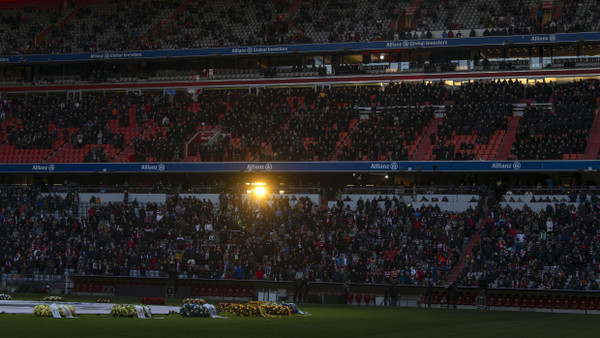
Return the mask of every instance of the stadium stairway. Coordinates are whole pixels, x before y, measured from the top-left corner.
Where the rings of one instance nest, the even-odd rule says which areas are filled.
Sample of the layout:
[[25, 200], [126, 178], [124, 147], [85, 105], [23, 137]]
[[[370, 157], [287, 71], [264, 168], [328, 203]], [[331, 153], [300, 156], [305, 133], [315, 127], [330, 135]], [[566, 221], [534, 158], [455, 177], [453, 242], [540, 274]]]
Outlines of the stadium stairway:
[[497, 160], [506, 160], [510, 156], [512, 147], [514, 142], [518, 127], [520, 123], [521, 116], [514, 116], [511, 120], [510, 124], [502, 142], [502, 143], [495, 158]]
[[409, 18], [410, 26], [414, 28], [418, 27], [418, 20], [422, 17], [417, 17], [416, 14], [419, 13], [417, 10], [420, 6], [422, 0], [412, 0], [410, 5], [408, 9], [407, 7]]
[[288, 28], [292, 30], [294, 20], [294, 16], [297, 11], [300, 7], [302, 3], [302, 0], [295, 0], [290, 6], [286, 12], [286, 16], [288, 20]]
[[[598, 159], [598, 155], [600, 150], [600, 120], [599, 115], [600, 109], [597, 109], [594, 118], [587, 147], [584, 154], [584, 159], [590, 160], [594, 160]], [[600, 98], [598, 98], [599, 103], [600, 102]]]
[[44, 30], [34, 37], [34, 45], [36, 45], [47, 38], [51, 33], [53, 28], [57, 27], [61, 27], [68, 23], [69, 22], [76, 16], [80, 9], [80, 7], [76, 6], [73, 10], [62, 19], [59, 24], [52, 24], [44, 29]]
[[457, 278], [464, 269], [465, 267], [465, 262], [468, 258], [473, 256], [472, 250], [476, 242], [482, 243], [481, 242], [480, 230], [485, 223], [489, 221], [487, 214], [487, 208], [488, 207], [484, 206], [484, 217], [475, 230], [475, 234], [471, 238], [460, 257], [457, 263], [454, 267], [450, 273], [446, 282], [449, 285], [456, 281]]
[[420, 144], [416, 150], [411, 158], [412, 161], [423, 161], [432, 146], [430, 136], [435, 130], [437, 135], [438, 127], [439, 123], [440, 124], [443, 118], [439, 117], [434, 118], [429, 127]]
[[10, 112], [5, 119], [4, 123], [0, 123], [0, 146], [6, 142], [7, 140], [7, 136], [8, 136], [6, 131], [8, 126], [11, 126], [17, 128], [21, 128], [21, 126], [17, 126], [16, 123], [16, 118], [11, 116]]
[[552, 18], [554, 21], [558, 21], [562, 16], [563, 12], [563, 6], [559, 4], [556, 4], [553, 11]]
[[454, 283], [459, 275], [464, 270], [465, 266], [465, 260], [472, 256], [472, 250], [475, 243], [476, 242], [481, 240], [480, 234], [477, 232], [471, 239], [467, 245], [464, 251], [460, 256], [459, 260], [450, 273], [446, 282], [448, 285]]
[[416, 9], [419, 7], [421, 0], [412, 0], [410, 4], [405, 4], [406, 7], [398, 6], [394, 12], [395, 15], [392, 20], [388, 25], [388, 28], [391, 30], [406, 29], [408, 27], [416, 27], [418, 23], [418, 18], [415, 14], [417, 13]]
[[354, 119], [350, 122], [349, 129], [348, 133], [341, 132], [339, 135], [340, 140], [336, 143], [336, 147], [330, 157], [330, 160], [338, 160], [339, 156], [343, 151], [344, 146], [351, 147], [352, 137], [353, 133], [355, 132], [357, 128], [360, 123], [359, 120]]
[[[290, 125], [290, 122], [293, 115], [299, 107], [303, 106], [305, 100], [305, 96], [290, 96], [285, 99], [291, 107], [291, 114], [287, 116], [280, 126], [270, 135], [266, 141], [261, 144], [261, 148], [257, 154], [250, 154], [250, 156], [256, 156], [259, 158], [270, 158], [273, 156], [272, 143], [273, 140], [276, 135], [287, 131]], [[298, 104], [294, 106], [293, 102], [296, 98]]]
[[[181, 14], [192, 1], [193, 0], [187, 0], [182, 2], [180, 6], [165, 19], [159, 20], [153, 24], [151, 29], [146, 34], [143, 38], [144, 40], [153, 39], [158, 36], [163, 37], [170, 33], [174, 26], [173, 23], [179, 14]], [[150, 34], [150, 36], [147, 35]]]
[[[122, 151], [115, 154], [112, 158], [112, 162], [130, 162], [130, 155], [135, 153], [135, 135], [129, 139], [129, 141], [126, 140], [126, 142]], [[143, 137], [148, 138], [151, 132], [156, 129], [159, 125], [159, 123], [152, 120], [145, 123], [142, 127], [144, 128], [142, 132], [138, 134], [141, 139]], [[111, 159], [109, 157], [109, 162]]]

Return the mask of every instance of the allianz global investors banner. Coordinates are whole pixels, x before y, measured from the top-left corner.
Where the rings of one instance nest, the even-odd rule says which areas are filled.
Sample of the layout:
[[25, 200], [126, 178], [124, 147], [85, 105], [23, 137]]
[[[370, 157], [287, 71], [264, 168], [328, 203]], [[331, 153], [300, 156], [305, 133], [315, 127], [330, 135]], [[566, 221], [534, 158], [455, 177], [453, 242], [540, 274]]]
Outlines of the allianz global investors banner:
[[593, 171], [600, 170], [600, 160], [558, 160], [554, 161], [421, 161], [413, 162], [409, 161], [379, 162], [362, 161], [346, 162], [181, 162], [159, 163], [54, 163], [12, 164], [0, 164], [0, 173], [33, 173], [37, 172], [86, 173], [103, 173], [150, 172], [263, 172], [387, 172], [409, 172], [413, 171], [434, 172], [506, 172], [525, 171], [546, 172], [557, 171]]
[[51, 61], [59, 61], [63, 62], [76, 61], [103, 60], [187, 58], [210, 56], [237, 55], [276, 54], [299, 53], [359, 51], [370, 51], [395, 49], [431, 48], [479, 46], [532, 45], [550, 43], [577, 43], [583, 41], [589, 42], [600, 41], [600, 32], [586, 32], [580, 33], [526, 35], [451, 38], [443, 39], [426, 39], [391, 41], [357, 42], [321, 44], [308, 44], [265, 46], [234, 47], [197, 49], [159, 50], [127, 51], [65, 54], [25, 55], [16, 55], [0, 56], [0, 63], [47, 63]]

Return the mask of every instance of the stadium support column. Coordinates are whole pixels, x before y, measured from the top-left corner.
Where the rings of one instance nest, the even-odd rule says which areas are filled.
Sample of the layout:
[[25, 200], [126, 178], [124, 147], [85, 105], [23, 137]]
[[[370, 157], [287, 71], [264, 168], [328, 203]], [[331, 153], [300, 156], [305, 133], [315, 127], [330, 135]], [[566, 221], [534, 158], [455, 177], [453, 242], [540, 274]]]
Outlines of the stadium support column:
[[64, 294], [67, 295], [68, 293], [68, 285], [69, 281], [68, 276], [68, 272], [65, 268], [64, 277]]

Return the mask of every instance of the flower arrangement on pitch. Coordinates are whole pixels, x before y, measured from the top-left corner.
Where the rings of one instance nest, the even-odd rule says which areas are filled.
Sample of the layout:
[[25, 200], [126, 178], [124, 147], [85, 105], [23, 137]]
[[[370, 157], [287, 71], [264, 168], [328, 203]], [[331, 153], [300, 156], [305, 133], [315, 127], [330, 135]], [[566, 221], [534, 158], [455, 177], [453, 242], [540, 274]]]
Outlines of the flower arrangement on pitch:
[[44, 297], [43, 301], [56, 302], [64, 302], [64, 298], [59, 296], [47, 296], [45, 297]]
[[287, 304], [281, 303], [266, 303], [261, 305], [263, 309], [263, 313], [264, 312], [269, 315], [284, 315], [289, 316], [293, 314], [294, 314], [292, 307]]
[[206, 300], [199, 298], [186, 298], [182, 300], [182, 304], [196, 304], [203, 305], [207, 303]]
[[262, 307], [258, 304], [254, 303], [250, 303], [246, 304], [233, 304], [230, 308], [231, 311], [225, 311], [230, 313], [233, 315], [248, 317], [266, 317], [267, 315], [262, 311]]
[[6, 294], [0, 294], [0, 300], [12, 300], [12, 297], [10, 295]]
[[179, 314], [184, 317], [209, 317], [210, 313], [208, 309], [202, 304], [196, 303], [188, 303], [181, 306]]
[[147, 305], [165, 305], [166, 303], [164, 298], [162, 297], [143, 297], [141, 301], [142, 304]]
[[120, 305], [115, 305], [111, 307], [110, 314], [111, 316], [116, 317], [133, 317], [137, 316], [137, 311], [134, 305], [124, 305], [118, 304]]
[[[34, 316], [43, 317], [52, 317], [53, 315], [49, 305], [47, 304], [42, 304], [35, 306], [33, 310], [33, 314]], [[72, 306], [68, 305], [62, 305], [57, 307], [58, 310], [62, 318], [63, 317], [67, 316], [63, 308], [64, 307], [68, 308], [72, 316], [76, 315], [75, 309]]]
[[287, 316], [299, 313], [299, 309], [295, 304], [287, 303], [264, 302], [256, 301], [252, 301], [245, 304], [237, 303], [220, 303], [218, 307], [219, 312], [223, 312], [233, 316], [252, 317], [252, 316], [259, 317], [281, 316], [283, 315]]

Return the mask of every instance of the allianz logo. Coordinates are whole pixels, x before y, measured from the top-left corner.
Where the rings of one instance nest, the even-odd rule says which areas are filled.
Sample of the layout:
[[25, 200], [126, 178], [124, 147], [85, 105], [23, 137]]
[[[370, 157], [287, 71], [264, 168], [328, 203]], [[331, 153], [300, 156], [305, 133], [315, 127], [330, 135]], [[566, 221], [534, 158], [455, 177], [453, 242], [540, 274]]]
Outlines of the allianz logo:
[[246, 171], [271, 171], [273, 167], [271, 163], [266, 163], [264, 164], [247, 164], [246, 169]]
[[491, 168], [494, 169], [505, 169], [520, 170], [522, 166], [520, 162], [516, 161], [512, 163], [503, 163], [493, 162]]
[[394, 162], [390, 163], [373, 163], [370, 165], [370, 169], [373, 170], [392, 170], [394, 171], [398, 169], [398, 164]]
[[530, 41], [533, 42], [550, 41], [556, 41], [556, 35], [550, 35], [548, 36], [532, 36]]
[[52, 164], [48, 164], [50, 165], [33, 165], [31, 170], [34, 171], [49, 171], [51, 172], [55, 170], [55, 166]]
[[153, 171], [164, 171], [165, 169], [165, 164], [161, 163], [157, 164], [142, 164], [140, 170]]

